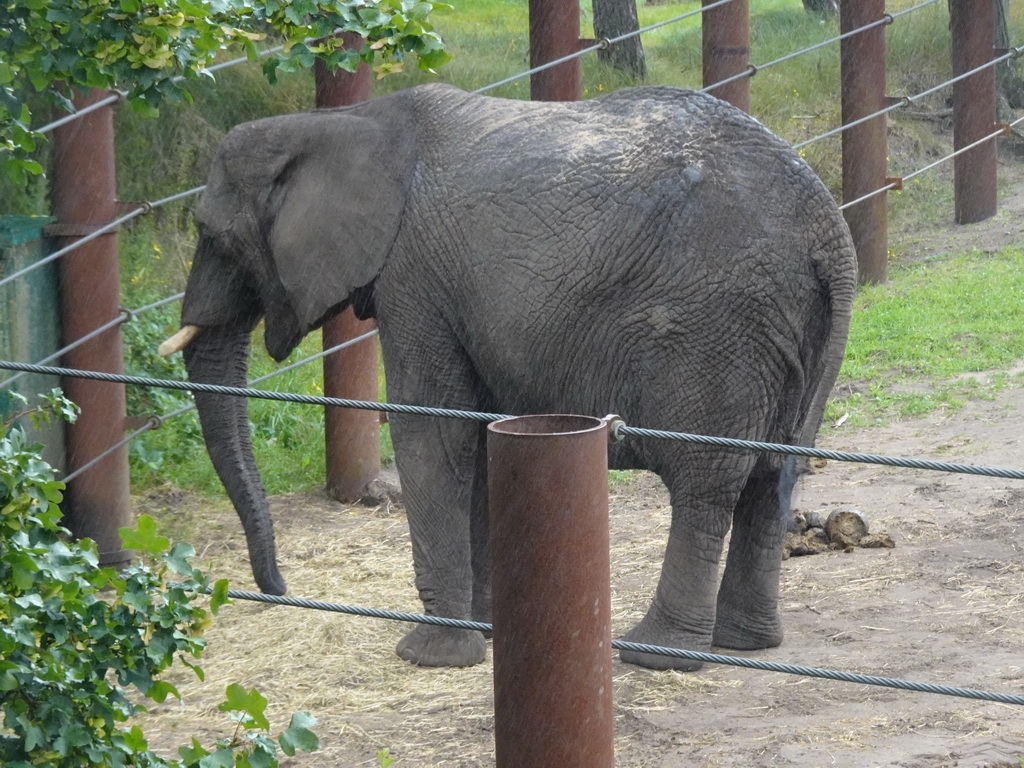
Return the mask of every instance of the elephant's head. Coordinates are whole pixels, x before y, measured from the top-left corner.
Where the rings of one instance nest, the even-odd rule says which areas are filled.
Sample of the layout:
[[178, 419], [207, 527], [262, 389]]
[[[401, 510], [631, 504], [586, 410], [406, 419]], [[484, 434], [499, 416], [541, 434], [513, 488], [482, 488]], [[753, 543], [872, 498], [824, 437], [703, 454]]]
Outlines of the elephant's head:
[[[182, 308], [182, 331], [160, 349], [166, 355], [186, 344], [185, 359], [191, 381], [245, 386], [250, 335], [261, 318], [264, 322], [266, 347], [275, 360], [285, 359], [305, 335], [361, 296], [368, 294], [397, 235], [406, 200], [414, 157], [412, 117], [402, 111], [403, 101], [394, 97], [351, 108], [267, 119], [235, 127], [219, 147], [197, 214], [199, 238]], [[196, 400], [208, 452], [244, 525], [254, 577], [264, 593], [283, 594], [286, 587], [277, 567], [272, 524], [264, 490], [253, 457], [244, 398], [197, 393]]]

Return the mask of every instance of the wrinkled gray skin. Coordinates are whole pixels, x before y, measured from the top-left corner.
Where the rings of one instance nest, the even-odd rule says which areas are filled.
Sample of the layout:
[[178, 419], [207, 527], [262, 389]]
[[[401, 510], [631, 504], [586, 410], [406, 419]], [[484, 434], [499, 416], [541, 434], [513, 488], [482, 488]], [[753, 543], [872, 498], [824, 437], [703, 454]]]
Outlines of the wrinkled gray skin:
[[[234, 128], [219, 149], [197, 214], [200, 238], [183, 308], [183, 322], [205, 328], [185, 353], [193, 381], [244, 384], [249, 333], [263, 317], [269, 354], [283, 360], [306, 334], [347, 305], [378, 320], [390, 401], [493, 412], [619, 414], [631, 425], [785, 443], [811, 444], [843, 355], [855, 286], [855, 255], [845, 223], [825, 187], [791, 149], [747, 115], [711, 97], [669, 88], [635, 88], [580, 103], [530, 103], [473, 96], [448, 86], [430, 84], [354, 107], [261, 120]], [[784, 637], [776, 607], [782, 543], [795, 473], [784, 458], [664, 441], [630, 439], [611, 448], [612, 467], [651, 469], [671, 491], [672, 521], [660, 582], [645, 618], [625, 636], [632, 641], [693, 649], [776, 647]], [[417, 588], [429, 614], [489, 621], [489, 593], [484, 426], [462, 421], [391, 415], [391, 429], [411, 532]], [[196, 395], [209, 452], [243, 521], [256, 582], [264, 592], [283, 594], [267, 501], [252, 457], [244, 399]], [[400, 641], [398, 653], [416, 665], [463, 666], [482, 661], [486, 646], [479, 632], [420, 626]], [[621, 658], [647, 667], [693, 669], [692, 662], [624, 652]], [[721, 585], [717, 566], [730, 525], [733, 532]]]

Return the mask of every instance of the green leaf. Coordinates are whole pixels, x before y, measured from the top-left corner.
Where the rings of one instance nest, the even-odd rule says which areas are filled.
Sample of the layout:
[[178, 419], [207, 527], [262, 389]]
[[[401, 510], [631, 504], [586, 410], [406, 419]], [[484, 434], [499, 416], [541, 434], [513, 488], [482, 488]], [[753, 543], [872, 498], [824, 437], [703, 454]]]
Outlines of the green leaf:
[[241, 714], [240, 720], [243, 724], [264, 730], [269, 730], [269, 722], [264, 714], [267, 706], [267, 700], [254, 688], [247, 691], [242, 685], [236, 683], [228, 686], [226, 690], [226, 700], [218, 706], [219, 711], [230, 712], [237, 712]]
[[155, 681], [146, 694], [150, 699], [158, 703], [164, 702], [168, 695], [174, 695], [177, 699], [181, 700], [181, 696], [175, 686], [165, 681]]
[[187, 559], [195, 555], [195, 549], [189, 544], [184, 542], [180, 542], [175, 544], [169, 553], [164, 556], [164, 560], [172, 571], [178, 574], [188, 576], [192, 574], [193, 568]]
[[179, 747], [178, 752], [187, 765], [194, 765], [204, 757], [211, 754], [194, 736], [190, 746], [185, 746]]
[[235, 764], [235, 758], [234, 753], [230, 747], [223, 747], [199, 760], [198, 764], [199, 768], [234, 768]]
[[316, 719], [307, 713], [299, 712], [293, 714], [288, 728], [279, 736], [279, 742], [284, 753], [289, 756], [294, 756], [297, 749], [307, 752], [311, 752], [319, 748], [320, 744], [317, 735], [309, 728], [317, 723]]
[[210, 604], [210, 610], [215, 616], [223, 605], [227, 605], [234, 604], [228, 596], [229, 584], [228, 579], [220, 579], [215, 582], [211, 593]]
[[143, 514], [139, 517], [136, 529], [125, 527], [119, 528], [119, 535], [127, 548], [154, 555], [158, 555], [166, 552], [170, 545], [169, 539], [156, 533], [156, 522], [151, 516]]
[[139, 725], [134, 725], [129, 729], [121, 731], [126, 746], [132, 751], [138, 753], [145, 752], [148, 748], [148, 744]]

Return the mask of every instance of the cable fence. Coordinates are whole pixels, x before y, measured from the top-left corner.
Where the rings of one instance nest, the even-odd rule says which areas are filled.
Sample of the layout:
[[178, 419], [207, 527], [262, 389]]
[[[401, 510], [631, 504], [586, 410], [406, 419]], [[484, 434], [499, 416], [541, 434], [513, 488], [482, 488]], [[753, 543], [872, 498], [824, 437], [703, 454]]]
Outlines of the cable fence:
[[[82, 378], [134, 386], [154, 387], [319, 406], [341, 407], [436, 418], [452, 418], [486, 422], [507, 419], [508, 415], [406, 404], [382, 403], [243, 388], [107, 373], [46, 365], [68, 351], [140, 314], [180, 299], [181, 293], [133, 310], [122, 309], [119, 316], [33, 365], [0, 359], [0, 369], [19, 372], [0, 383], [3, 390], [25, 373]], [[1022, 470], [852, 452], [846, 452], [635, 427], [620, 422], [612, 425], [613, 437], [618, 440], [631, 438], [672, 440], [733, 450], [767, 452], [837, 461], [1018, 480], [1024, 480]], [[1017, 705], [1024, 704], [1024, 697], [875, 676], [637, 644], [614, 640], [613, 648], [718, 664]], [[489, 631], [488, 624], [231, 590], [231, 598], [394, 620]], [[1009, 50], [990, 61], [875, 112], [793, 145], [798, 150], [914, 103], [985, 70], [1024, 55], [1024, 45]], [[614, 38], [606, 38], [566, 56], [474, 90], [474, 94], [486, 92], [623, 41], [678, 22], [732, 2], [722, 0]], [[148, 202], [23, 269], [0, 280], [1, 287], [160, 206], [198, 194], [206, 188], [203, 184], [152, 202]], [[750, 64], [745, 71], [700, 89], [704, 93], [736, 80], [753, 77], [757, 73], [877, 27], [891, 25], [896, 19], [939, 1], [927, 0], [902, 11], [884, 15], [882, 19], [758, 65]], [[901, 188], [901, 184], [999, 136], [1024, 122], [1022, 117], [984, 137], [875, 190], [840, 206], [841, 211], [887, 191]], [[195, 409], [192, 404], [162, 415], [151, 415], [148, 421], [105, 452], [64, 477], [68, 482], [140, 435], [158, 428], [163, 422]], [[252, 386], [375, 336], [375, 330], [252, 380]], [[116, 92], [111, 97], [37, 129], [44, 133], [124, 97]], [[246, 56], [209, 67], [211, 72], [247, 61]], [[274, 53], [271, 48], [260, 55]]]
[[[407, 404], [366, 401], [198, 383], [29, 364], [0, 360], [0, 369], [14, 370], [47, 375], [72, 377], [137, 386], [153, 387], [309, 405], [340, 407], [400, 414], [489, 422], [507, 419], [512, 415]], [[862, 453], [845, 452], [766, 442], [634, 427], [614, 421], [611, 428], [613, 438], [637, 437], [672, 440], [739, 450], [777, 453], [785, 455], [896, 467], [1020, 480], [1024, 480], [1024, 471], [1020, 470]]]
[[[150, 431], [160, 428], [164, 422], [192, 411], [197, 407], [193, 403], [161, 415], [149, 414], [146, 424], [138, 428], [65, 476], [63, 482], [69, 482], [124, 446], [129, 444], [135, 439]], [[319, 353], [305, 357], [291, 364], [277, 369], [250, 381], [250, 385], [261, 383], [347, 348], [374, 337], [377, 333], [376, 329], [333, 346]]]
[[794, 149], [800, 149], [821, 140], [841, 133], [851, 128], [915, 103], [919, 100], [986, 70], [996, 67], [1000, 63], [1006, 62], [1024, 55], [1024, 46], [1013, 48], [1008, 52], [982, 65], [981, 65], [912, 96], [905, 96], [894, 104], [858, 119], [842, 125], [808, 140], [792, 145]]
[[[791, 675], [1015, 705], [1024, 705], [1024, 696], [815, 667], [613, 640], [613, 649]], [[401, 404], [358, 401], [173, 381], [0, 361], [0, 368], [51, 375], [72, 376], [117, 383], [274, 400], [323, 406], [328, 405], [426, 416], [490, 422], [505, 419], [507, 415]], [[614, 440], [636, 437], [674, 440], [733, 449], [768, 452], [905, 468], [1024, 480], [1024, 471], [872, 454], [844, 452], [632, 427], [617, 420], [609, 426]], [[228, 597], [278, 605], [383, 619], [489, 632], [491, 624], [426, 615], [229, 589]], [[367, 334], [348, 343], [360, 342]], [[151, 428], [149, 424], [137, 432]]]
[[[609, 39], [603, 39], [594, 45], [586, 46], [571, 54], [477, 89], [473, 93], [483, 93], [586, 55], [614, 44], [684, 20], [727, 4], [733, 0], [720, 0], [705, 6]], [[989, 68], [1024, 55], [1024, 46], [1019, 46], [982, 65], [912, 96], [907, 96], [885, 108], [793, 145], [797, 150], [902, 108]], [[933, 4], [939, 0], [925, 0], [913, 6], [884, 16], [878, 20], [759, 65], [749, 65], [746, 71], [704, 87], [699, 91], [704, 93], [744, 77], [751, 77], [758, 72], [880, 26], [893, 24], [894, 20]], [[148, 202], [31, 265], [0, 280], [0, 287], [62, 256], [131, 220], [161, 206], [203, 192], [205, 185], [198, 186], [153, 202]], [[1000, 130], [902, 178], [906, 180], [1003, 134]], [[117, 94], [39, 129], [44, 132], [119, 99]], [[842, 210], [890, 190], [902, 188], [898, 182], [892, 182], [841, 206]], [[246, 56], [208, 67], [210, 72], [249, 61]], [[270, 55], [283, 47], [279, 46], [259, 52], [260, 56]]]
[[[1019, 706], [1024, 705], [1024, 696], [921, 682], [821, 668], [658, 646], [613, 639], [611, 643], [613, 649], [630, 651], [660, 656], [812, 678], [833, 680], [858, 684], [993, 702]], [[488, 623], [455, 619], [428, 615], [274, 595], [248, 591], [228, 589], [227, 594], [229, 598], [269, 604], [387, 620], [485, 632], [492, 631], [492, 625]]]
[[887, 13], [880, 19], [791, 53], [759, 65], [750, 64], [745, 71], [721, 80], [700, 89], [700, 93], [707, 93], [723, 85], [745, 78], [752, 78], [758, 73], [773, 66], [790, 61], [798, 57], [857, 35], [874, 28], [893, 24], [896, 19], [911, 13], [939, 1], [937, 0], [925, 0], [920, 3], [911, 7], [895, 13]]

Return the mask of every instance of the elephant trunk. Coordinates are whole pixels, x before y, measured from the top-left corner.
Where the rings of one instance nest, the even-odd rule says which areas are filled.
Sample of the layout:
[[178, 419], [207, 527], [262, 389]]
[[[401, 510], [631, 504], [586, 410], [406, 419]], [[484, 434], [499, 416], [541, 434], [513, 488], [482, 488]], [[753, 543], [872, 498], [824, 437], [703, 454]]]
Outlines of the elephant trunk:
[[[264, 593], [278, 595], [285, 594], [286, 586], [277, 564], [273, 526], [265, 490], [260, 479], [252, 449], [246, 398], [196, 392], [195, 398], [206, 447], [216, 470], [241, 520], [246, 536], [251, 566], [256, 583]], [[190, 380], [197, 383], [213, 383], [238, 387], [246, 387], [249, 341], [249, 335], [242, 326], [211, 326], [204, 329], [185, 349], [185, 360]]]

